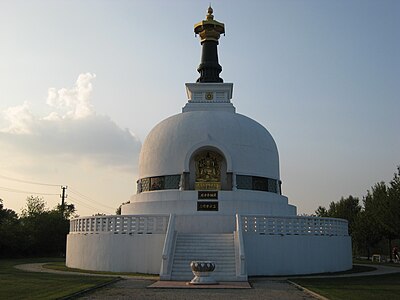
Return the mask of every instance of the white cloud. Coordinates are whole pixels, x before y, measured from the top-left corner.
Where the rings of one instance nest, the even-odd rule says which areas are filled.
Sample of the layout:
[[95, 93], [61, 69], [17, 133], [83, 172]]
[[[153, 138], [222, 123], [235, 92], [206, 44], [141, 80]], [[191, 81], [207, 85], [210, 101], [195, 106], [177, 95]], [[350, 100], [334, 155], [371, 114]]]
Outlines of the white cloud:
[[0, 130], [0, 132], [6, 132], [12, 134], [30, 134], [35, 122], [35, 118], [30, 110], [28, 102], [24, 102], [22, 105], [14, 106], [16, 107], [11, 107], [3, 111], [4, 120], [9, 123], [9, 126]]
[[80, 74], [73, 88], [70, 89], [62, 88], [57, 91], [56, 88], [50, 88], [48, 91], [47, 104], [57, 109], [67, 109], [67, 112], [64, 117], [68, 117], [76, 119], [80, 118], [84, 118], [93, 114], [94, 114], [94, 109], [90, 101], [91, 93], [93, 89], [91, 81], [96, 77], [96, 74], [86, 73], [84, 74]]
[[3, 111], [3, 119], [9, 124], [4, 128], [0, 129], [0, 142], [21, 154], [36, 158], [43, 157], [59, 158], [72, 163], [86, 162], [133, 172], [137, 163], [138, 154], [141, 146], [140, 142], [130, 130], [121, 128], [112, 120], [108, 116], [96, 114], [94, 107], [91, 103], [92, 80], [96, 77], [93, 73], [80, 74], [74, 86], [69, 89], [65, 88], [57, 89], [51, 87], [48, 91], [47, 104], [53, 108], [52, 112], [44, 117], [37, 116], [33, 114], [27, 102], [21, 105], [9, 108]]

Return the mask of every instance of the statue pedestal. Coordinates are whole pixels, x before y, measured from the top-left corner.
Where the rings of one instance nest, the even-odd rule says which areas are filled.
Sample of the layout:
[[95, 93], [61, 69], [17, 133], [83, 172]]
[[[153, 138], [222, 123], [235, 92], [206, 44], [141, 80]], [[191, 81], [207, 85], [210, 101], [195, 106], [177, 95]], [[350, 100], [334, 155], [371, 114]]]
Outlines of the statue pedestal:
[[190, 265], [193, 273], [195, 276], [190, 282], [189, 284], [194, 285], [209, 285], [218, 284], [214, 278], [212, 276], [212, 272], [214, 271], [215, 267], [215, 263], [210, 261], [192, 261]]

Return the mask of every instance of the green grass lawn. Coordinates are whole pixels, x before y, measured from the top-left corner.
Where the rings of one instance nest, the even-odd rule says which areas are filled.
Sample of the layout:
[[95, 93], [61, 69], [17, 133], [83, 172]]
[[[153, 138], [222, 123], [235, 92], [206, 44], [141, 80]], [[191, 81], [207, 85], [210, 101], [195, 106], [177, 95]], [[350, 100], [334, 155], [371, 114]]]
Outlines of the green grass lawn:
[[80, 291], [89, 288], [115, 280], [115, 277], [99, 277], [89, 276], [67, 275], [62, 275], [46, 273], [33, 273], [16, 269], [12, 266], [20, 264], [42, 262], [62, 262], [64, 259], [45, 258], [40, 259], [0, 259], [0, 299], [55, 299], [64, 297]]
[[388, 299], [400, 299], [400, 273], [392, 274], [374, 276], [353, 277], [343, 278], [323, 278], [319, 279], [303, 278], [290, 279], [294, 282], [302, 286], [328, 298], [332, 300], [340, 299], [343, 300], [358, 300], [381, 299], [379, 300]]

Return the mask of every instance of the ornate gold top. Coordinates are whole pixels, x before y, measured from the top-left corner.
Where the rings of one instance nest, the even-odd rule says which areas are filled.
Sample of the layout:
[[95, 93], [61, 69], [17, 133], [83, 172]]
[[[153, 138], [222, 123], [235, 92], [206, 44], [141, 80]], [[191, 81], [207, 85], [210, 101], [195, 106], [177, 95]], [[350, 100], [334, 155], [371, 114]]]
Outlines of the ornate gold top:
[[218, 42], [220, 35], [225, 33], [224, 24], [214, 20], [213, 11], [212, 7], [210, 5], [207, 11], [206, 20], [202, 20], [202, 21], [194, 25], [194, 31], [196, 35], [199, 34], [200, 36], [201, 42], [203, 42], [207, 40], [210, 40]]
[[207, 11], [209, 13], [206, 15], [206, 19], [209, 20], [213, 20], [214, 18], [213, 14], [212, 16], [213, 10], [211, 6], [211, 3]]

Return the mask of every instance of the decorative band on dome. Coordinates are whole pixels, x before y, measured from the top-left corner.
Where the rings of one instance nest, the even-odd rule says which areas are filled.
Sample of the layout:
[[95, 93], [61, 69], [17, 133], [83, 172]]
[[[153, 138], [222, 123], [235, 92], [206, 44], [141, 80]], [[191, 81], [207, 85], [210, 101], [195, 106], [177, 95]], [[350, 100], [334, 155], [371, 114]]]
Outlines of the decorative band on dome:
[[166, 176], [159, 176], [143, 178], [138, 180], [137, 183], [137, 192], [138, 194], [142, 192], [151, 191], [162, 190], [175, 189], [179, 189], [181, 175], [168, 175]]
[[281, 194], [280, 187], [280, 181], [274, 179], [256, 176], [242, 175], [236, 175], [236, 179], [237, 189], [253, 190], [270, 192], [274, 193], [278, 193]]
[[[236, 175], [236, 185], [237, 189], [251, 190], [268, 192], [281, 194], [281, 181], [279, 180], [264, 177], [244, 175]], [[144, 192], [162, 190], [179, 189], [180, 187], [181, 175], [167, 175], [165, 176], [157, 176], [144, 178], [137, 180], [137, 194]], [[197, 190], [196, 188], [193, 190]]]

